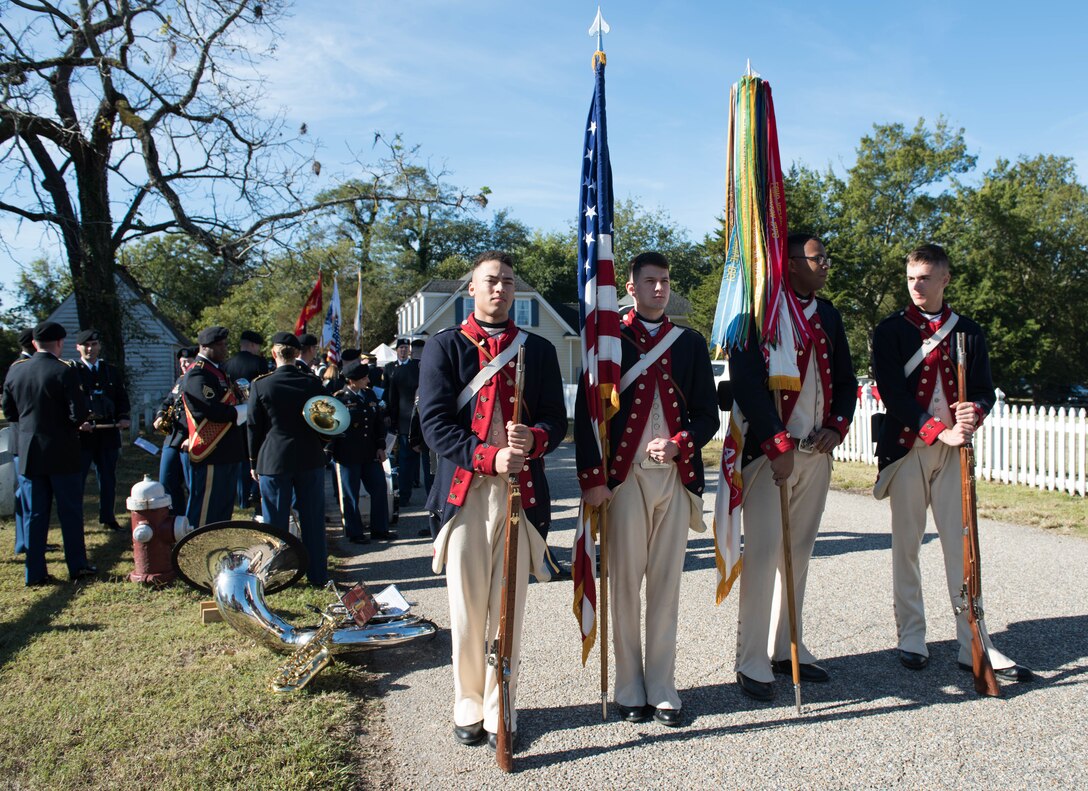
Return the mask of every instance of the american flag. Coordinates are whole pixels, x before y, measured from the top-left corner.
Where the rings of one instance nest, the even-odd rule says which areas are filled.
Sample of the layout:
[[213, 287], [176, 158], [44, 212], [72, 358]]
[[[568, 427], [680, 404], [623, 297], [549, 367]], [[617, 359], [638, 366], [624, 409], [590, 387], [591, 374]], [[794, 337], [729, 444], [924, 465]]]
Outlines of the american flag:
[[[604, 62], [603, 52], [595, 56], [595, 90], [588, 116], [583, 148], [579, 214], [578, 273], [583, 374], [588, 411], [603, 460], [607, 451], [607, 422], [618, 406], [621, 354], [615, 271], [612, 246], [613, 218], [612, 178], [606, 136]], [[573, 571], [575, 590], [573, 609], [581, 627], [584, 664], [596, 640], [596, 610], [597, 606], [595, 537], [597, 516], [596, 509], [583, 506], [575, 539]]]

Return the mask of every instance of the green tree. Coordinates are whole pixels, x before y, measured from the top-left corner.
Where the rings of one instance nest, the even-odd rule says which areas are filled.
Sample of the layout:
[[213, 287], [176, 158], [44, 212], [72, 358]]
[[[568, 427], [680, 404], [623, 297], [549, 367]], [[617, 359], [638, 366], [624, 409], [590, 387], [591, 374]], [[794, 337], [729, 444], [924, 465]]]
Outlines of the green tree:
[[959, 211], [949, 217], [944, 230], [953, 264], [953, 278], [949, 290], [949, 302], [977, 320], [987, 330], [995, 382], [1009, 394], [1033, 393], [1038, 401], [1051, 403], [1063, 385], [1088, 382], [1088, 334], [1083, 317], [1088, 316], [1088, 189], [1077, 180], [1072, 160], [1054, 156], [1038, 156], [1015, 161], [999, 160], [977, 188], [960, 190]]
[[15, 330], [25, 327], [32, 327], [43, 320], [56, 310], [68, 295], [72, 294], [72, 283], [70, 275], [63, 266], [52, 264], [45, 258], [38, 258], [22, 269], [16, 279], [12, 292], [17, 300], [12, 308], [0, 314], [0, 323]]
[[200, 328], [196, 326], [196, 320], [204, 309], [219, 302], [230, 287], [245, 279], [249, 268], [228, 265], [223, 259], [214, 256], [190, 237], [182, 234], [166, 234], [133, 242], [122, 248], [118, 254], [119, 263], [148, 293], [153, 302], [160, 311], [194, 337]]

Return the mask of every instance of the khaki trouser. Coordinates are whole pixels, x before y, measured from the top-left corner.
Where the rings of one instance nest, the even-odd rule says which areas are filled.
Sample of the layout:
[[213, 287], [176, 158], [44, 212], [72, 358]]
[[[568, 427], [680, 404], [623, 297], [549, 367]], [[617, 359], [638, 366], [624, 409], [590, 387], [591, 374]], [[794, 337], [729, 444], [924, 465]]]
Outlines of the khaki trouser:
[[[791, 659], [787, 597], [784, 591], [781, 506], [779, 487], [775, 485], [768, 458], [760, 457], [743, 468], [743, 519], [744, 541], [743, 567], [740, 577], [740, 595], [737, 637], [736, 670], [755, 681], [772, 682], [773, 678], [770, 661]], [[808, 664], [816, 661], [803, 642], [803, 605], [809, 564], [825, 504], [830, 481], [832, 461], [829, 454], [794, 452], [794, 469], [788, 481], [792, 561], [795, 592], [799, 661]]]
[[[487, 654], [498, 633], [502, 588], [508, 483], [500, 477], [475, 475], [461, 510], [443, 528], [435, 542], [434, 571], [439, 572], [445, 563], [450, 611], [455, 698], [454, 723], [458, 726], [467, 726], [483, 720], [485, 730], [494, 734], [498, 728], [500, 690], [495, 669], [487, 664]], [[519, 665], [521, 635], [530, 565], [541, 568], [544, 544], [539, 534], [530, 524], [522, 511], [519, 530], [516, 590], [511, 665], [510, 702], [513, 710], [515, 704]], [[516, 731], [517, 720], [514, 709], [511, 724]]]
[[[963, 577], [963, 526], [959, 450], [940, 442], [930, 446], [920, 445], [911, 449], [892, 469], [885, 469], [880, 476], [885, 479], [891, 505], [892, 527], [893, 595], [899, 649], [928, 656], [919, 555], [926, 524], [926, 509], [931, 507], [943, 553], [948, 593], [953, 607], [960, 606]], [[958, 662], [971, 664], [971, 634], [965, 611], [957, 616]], [[994, 648], [983, 623], [981, 628], [994, 669], [1012, 667], [1013, 661]]]
[[[680, 583], [688, 532], [693, 523], [693, 512], [701, 518], [700, 499], [686, 490], [680, 482], [675, 463], [647, 469], [636, 463], [626, 479], [616, 490], [608, 506], [608, 553], [611, 621], [615, 656], [614, 698], [618, 704], [635, 708], [648, 704], [657, 708], [680, 709], [681, 705], [674, 678]], [[646, 652], [643, 660], [642, 635], [641, 588], [644, 577], [646, 582]]]

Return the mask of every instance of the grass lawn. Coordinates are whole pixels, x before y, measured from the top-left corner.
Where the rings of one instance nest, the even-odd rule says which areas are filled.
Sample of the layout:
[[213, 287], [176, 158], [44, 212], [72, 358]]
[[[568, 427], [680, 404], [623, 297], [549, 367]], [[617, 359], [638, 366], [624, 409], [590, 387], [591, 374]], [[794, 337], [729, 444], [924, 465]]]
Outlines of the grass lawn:
[[[96, 510], [88, 506], [86, 524], [89, 559], [98, 566], [103, 581], [28, 589], [23, 585], [23, 563], [12, 558], [13, 520], [0, 520], [0, 722], [4, 723], [0, 745], [0, 786], [20, 788], [114, 789], [124, 787], [175, 789], [249, 788], [272, 789], [344, 789], [365, 787], [356, 770], [369, 742], [363, 723], [381, 721], [364, 668], [337, 662], [301, 693], [279, 696], [268, 691], [268, 683], [282, 657], [247, 641], [224, 623], [200, 625], [198, 602], [205, 597], [180, 585], [157, 591], [126, 580], [133, 564], [129, 533], [113, 533], [97, 525]], [[325, 606], [327, 593], [298, 587], [272, 596], [271, 605], [295, 623], [312, 623], [316, 616], [304, 612], [307, 604]], [[118, 507], [122, 510], [131, 484], [145, 473], [157, 473], [157, 460], [132, 447], [125, 449], [119, 474]], [[47, 554], [51, 574], [68, 580], [60, 550]], [[48, 541], [60, 545], [60, 528], [53, 527]], [[127, 514], [117, 516], [127, 526]]]
[[[1088, 537], [1088, 505], [1085, 498], [1027, 487], [977, 480], [976, 487], [979, 517], [1017, 524], [1029, 525]], [[832, 489], [860, 494], [870, 495], [876, 478], [876, 467], [861, 463], [836, 461], [833, 466]], [[713, 441], [703, 449], [704, 462], [710, 470], [715, 470], [720, 462], [721, 442]]]

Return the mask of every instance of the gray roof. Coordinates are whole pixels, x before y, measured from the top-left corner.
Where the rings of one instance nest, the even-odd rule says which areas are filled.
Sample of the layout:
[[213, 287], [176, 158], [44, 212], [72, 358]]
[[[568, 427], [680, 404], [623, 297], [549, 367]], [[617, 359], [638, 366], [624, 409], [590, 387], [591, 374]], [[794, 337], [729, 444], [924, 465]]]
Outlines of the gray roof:
[[[454, 294], [466, 289], [471, 276], [471, 272], [456, 280], [434, 278], [428, 281], [419, 289], [419, 293], [446, 294]], [[515, 274], [515, 290], [519, 292], [535, 291], [531, 285]]]

